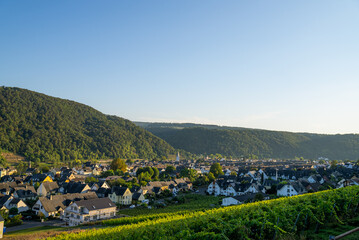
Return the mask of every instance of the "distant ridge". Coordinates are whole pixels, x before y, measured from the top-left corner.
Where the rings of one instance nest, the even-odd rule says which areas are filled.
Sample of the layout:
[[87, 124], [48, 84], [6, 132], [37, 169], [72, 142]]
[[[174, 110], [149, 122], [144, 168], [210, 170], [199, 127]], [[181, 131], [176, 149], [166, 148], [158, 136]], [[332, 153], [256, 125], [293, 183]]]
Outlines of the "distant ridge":
[[253, 154], [260, 157], [271, 158], [285, 158], [304, 157], [310, 159], [316, 159], [320, 157], [325, 157], [330, 159], [355, 160], [359, 159], [359, 135], [355, 134], [333, 135], [327, 134], [297, 133], [256, 129], [199, 124], [189, 123], [163, 123], [135, 122], [137, 125], [142, 127], [163, 139], [174, 147], [182, 149], [197, 154], [214, 154], [218, 153], [226, 156], [239, 157], [247, 157]]
[[106, 115], [88, 106], [73, 101], [52, 97], [39, 93], [20, 88], [0, 87], [0, 148], [15, 153], [25, 156], [28, 160], [48, 162], [70, 162], [77, 159], [92, 159], [120, 157], [125, 158], [137, 158], [152, 159], [174, 153], [174, 149], [166, 142], [134, 124], [128, 120], [119, 117]]

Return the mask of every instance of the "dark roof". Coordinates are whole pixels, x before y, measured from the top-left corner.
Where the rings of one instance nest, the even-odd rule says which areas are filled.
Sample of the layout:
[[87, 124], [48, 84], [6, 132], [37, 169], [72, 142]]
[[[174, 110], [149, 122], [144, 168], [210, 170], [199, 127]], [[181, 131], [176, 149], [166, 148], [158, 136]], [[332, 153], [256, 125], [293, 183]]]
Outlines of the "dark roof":
[[94, 210], [110, 208], [116, 207], [115, 203], [114, 203], [108, 198], [96, 198], [98, 199], [83, 200], [75, 202], [77, 206], [81, 206], [87, 208], [89, 211]]
[[112, 193], [116, 193], [117, 196], [123, 196], [128, 188], [126, 187], [120, 187], [116, 186], [112, 188]]
[[6, 203], [4, 202], [8, 201], [8, 199], [12, 196], [8, 195], [6, 195], [0, 199], [0, 207], [1, 207]]
[[249, 200], [253, 200], [257, 194], [260, 194], [264, 196], [264, 197], [268, 197], [268, 195], [263, 193], [248, 193], [246, 194], [235, 196], [233, 198], [241, 202], [244, 202]]
[[81, 193], [83, 190], [87, 185], [88, 184], [83, 184], [79, 182], [71, 182], [73, 181], [70, 182], [63, 185], [64, 189], [64, 192], [67, 193]]
[[97, 195], [93, 192], [89, 192], [87, 193], [75, 193], [71, 194], [55, 195], [51, 196], [51, 200], [47, 197], [40, 197], [39, 199], [44, 208], [47, 212], [54, 212], [61, 208], [63, 209], [69, 205], [70, 204], [76, 199], [90, 199], [97, 198]]
[[18, 198], [15, 198], [11, 200], [10, 203], [11, 204], [16, 204], [20, 202], [22, 200]]
[[29, 198], [36, 197], [37, 195], [37, 193], [35, 193], [30, 190], [23, 190], [21, 189], [14, 192], [18, 193], [17, 194], [19, 198]]
[[137, 200], [141, 197], [142, 193], [141, 193], [135, 192], [137, 193], [133, 193], [132, 198], [133, 200]]

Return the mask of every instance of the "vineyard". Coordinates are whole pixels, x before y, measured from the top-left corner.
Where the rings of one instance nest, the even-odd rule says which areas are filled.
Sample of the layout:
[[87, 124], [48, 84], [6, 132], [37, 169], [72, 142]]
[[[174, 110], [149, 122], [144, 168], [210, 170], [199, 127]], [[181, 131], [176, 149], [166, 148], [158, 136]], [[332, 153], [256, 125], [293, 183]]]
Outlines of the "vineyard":
[[359, 186], [354, 186], [345, 188], [325, 191], [315, 193], [296, 196], [240, 205], [195, 212], [185, 211], [174, 213], [165, 213], [111, 220], [104, 222], [108, 227], [84, 231], [76, 234], [64, 234], [56, 236], [56, 239], [278, 239], [284, 237], [287, 239], [297, 239], [301, 233], [305, 231], [319, 232], [322, 226], [326, 223], [335, 223], [340, 224], [347, 219], [351, 219], [358, 216], [359, 194]]
[[155, 213], [170, 213], [172, 214], [177, 212], [188, 211], [201, 211], [219, 207], [222, 202], [222, 198], [211, 195], [187, 194], [183, 194], [183, 195], [176, 197], [169, 202], [165, 201], [166, 206], [162, 208], [151, 209], [145, 208], [122, 209], [117, 213], [131, 216], [148, 215], [152, 215]]

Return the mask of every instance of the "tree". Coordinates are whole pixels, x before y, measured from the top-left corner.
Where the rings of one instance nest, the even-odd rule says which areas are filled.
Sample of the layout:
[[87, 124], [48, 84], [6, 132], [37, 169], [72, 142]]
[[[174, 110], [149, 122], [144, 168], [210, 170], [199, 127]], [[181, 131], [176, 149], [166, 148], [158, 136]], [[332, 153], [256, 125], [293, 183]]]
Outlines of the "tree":
[[114, 160], [112, 161], [110, 166], [113, 171], [115, 171], [119, 169], [120, 170], [123, 172], [126, 172], [127, 168], [127, 166], [124, 160], [119, 158], [114, 158], [116, 159], [112, 159]]
[[8, 165], [8, 163], [1, 153], [1, 150], [0, 152], [0, 165], [3, 167], [7, 167]]
[[263, 194], [259, 193], [257, 193], [254, 198], [255, 201], [260, 201], [264, 200], [264, 198]]
[[144, 172], [148, 172], [149, 175], [152, 179], [152, 177], [154, 174], [154, 170], [150, 167], [146, 166], [148, 167], [144, 167], [143, 170]]
[[9, 214], [12, 215], [17, 215], [18, 213], [18, 209], [16, 208], [12, 208], [9, 210]]
[[185, 168], [181, 170], [180, 175], [182, 177], [187, 177], [193, 182], [197, 176], [197, 172], [193, 169]]
[[26, 170], [27, 169], [27, 165], [24, 161], [20, 161], [20, 163], [15, 167], [17, 171], [18, 176], [19, 175], [22, 175]]
[[208, 178], [209, 182], [213, 182], [215, 179], [215, 178], [214, 174], [211, 172], [208, 173]]
[[158, 168], [154, 167], [152, 167], [153, 172], [154, 172], [152, 176], [153, 179], [158, 179], [159, 175], [159, 171]]
[[335, 168], [337, 166], [338, 162], [338, 160], [332, 160], [331, 163], [331, 168]]
[[168, 166], [167, 166], [165, 171], [167, 174], [171, 174], [175, 173], [176, 169], [174, 166], [170, 165]]
[[211, 173], [216, 177], [220, 176], [218, 175], [222, 175], [225, 173], [223, 173], [221, 165], [219, 163], [215, 163], [211, 165], [210, 169], [210, 173]]
[[42, 167], [41, 171], [44, 173], [50, 172], [48, 171], [50, 170], [48, 166], [44, 166], [45, 167]]
[[85, 180], [86, 183], [97, 183], [98, 181], [98, 179], [94, 177], [87, 177]]
[[113, 170], [109, 170], [101, 173], [101, 177], [105, 177], [112, 176], [114, 175], [114, 171]]

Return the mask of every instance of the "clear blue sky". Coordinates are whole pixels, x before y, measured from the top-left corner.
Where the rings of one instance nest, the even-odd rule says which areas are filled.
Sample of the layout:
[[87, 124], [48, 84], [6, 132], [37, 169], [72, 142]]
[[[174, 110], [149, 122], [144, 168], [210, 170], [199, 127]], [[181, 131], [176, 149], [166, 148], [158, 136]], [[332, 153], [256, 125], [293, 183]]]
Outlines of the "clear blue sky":
[[180, 1], [96, 1], [0, 0], [0, 85], [20, 87], [87, 104], [107, 114], [117, 115], [131, 120], [148, 121], [208, 123], [214, 124], [300, 132], [335, 133], [359, 133], [359, 1], [352, 0], [262, 1], [247, 0], [224, 1], [194, 0]]

